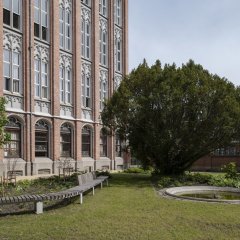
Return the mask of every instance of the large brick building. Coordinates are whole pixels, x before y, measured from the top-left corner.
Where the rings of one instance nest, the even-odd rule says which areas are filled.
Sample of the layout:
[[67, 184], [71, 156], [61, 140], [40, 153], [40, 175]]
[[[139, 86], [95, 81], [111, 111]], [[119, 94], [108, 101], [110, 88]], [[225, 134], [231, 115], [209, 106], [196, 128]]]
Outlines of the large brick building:
[[1, 79], [0, 94], [8, 100], [6, 108], [9, 122], [5, 129], [11, 134], [11, 141], [1, 150], [0, 163], [0, 175], [10, 170], [14, 170], [23, 175], [33, 175], [45, 173], [57, 173], [59, 162], [67, 160], [71, 162], [72, 166], [80, 170], [91, 170], [104, 168], [119, 169], [123, 167], [124, 163], [121, 151], [121, 144], [117, 137], [106, 136], [102, 130], [100, 115], [104, 99], [108, 98], [118, 86], [122, 78], [128, 72], [128, 25], [128, 0], [0, 0], [0, 42], [4, 43], [0, 51], [0, 73]]

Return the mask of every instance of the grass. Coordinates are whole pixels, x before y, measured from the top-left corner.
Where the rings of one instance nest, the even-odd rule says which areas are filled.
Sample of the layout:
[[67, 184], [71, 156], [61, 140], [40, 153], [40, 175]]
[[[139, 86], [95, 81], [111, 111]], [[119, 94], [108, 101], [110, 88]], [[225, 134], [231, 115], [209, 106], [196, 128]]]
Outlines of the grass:
[[162, 198], [157, 193], [152, 186], [149, 175], [137, 174], [114, 174], [109, 187], [104, 187], [103, 190], [97, 189], [94, 197], [89, 193], [84, 198], [84, 204], [80, 205], [77, 198], [72, 204], [44, 212], [42, 215], [29, 214], [11, 215], [0, 218], [0, 240], [29, 239], [41, 239], [52, 240], [56, 239], [105, 240], [116, 239], [127, 240], [155, 240], [164, 239], [162, 240], [174, 239], [181, 240], [194, 239], [198, 240], [223, 239], [239, 240], [240, 232], [240, 210], [239, 205], [221, 204], [214, 204], [195, 202], [180, 201]]

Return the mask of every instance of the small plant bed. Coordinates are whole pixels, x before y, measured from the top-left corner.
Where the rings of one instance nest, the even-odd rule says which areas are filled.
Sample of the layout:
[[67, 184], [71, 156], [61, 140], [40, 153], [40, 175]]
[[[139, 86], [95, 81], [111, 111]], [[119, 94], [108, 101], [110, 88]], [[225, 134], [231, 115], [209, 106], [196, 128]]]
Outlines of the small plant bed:
[[148, 174], [152, 171], [148, 170], [144, 170], [143, 168], [133, 167], [131, 168], [129, 168], [125, 170], [124, 169], [124, 173], [138, 173], [141, 174], [139, 173], [144, 174]]
[[[17, 185], [10, 184], [1, 188], [0, 191], [0, 195], [6, 197], [16, 196], [28, 194], [30, 195], [39, 194], [52, 193], [61, 191], [78, 185], [77, 176], [76, 174], [72, 174], [74, 175], [64, 177], [52, 176], [48, 178], [41, 178], [33, 180], [24, 180], [17, 182]], [[25, 211], [29, 211], [33, 209], [34, 205], [31, 201], [28, 203], [24, 203], [8, 205], [4, 205], [0, 206], [0, 214], [7, 214]], [[52, 207], [60, 202], [58, 201], [48, 201], [44, 204], [48, 207]]]

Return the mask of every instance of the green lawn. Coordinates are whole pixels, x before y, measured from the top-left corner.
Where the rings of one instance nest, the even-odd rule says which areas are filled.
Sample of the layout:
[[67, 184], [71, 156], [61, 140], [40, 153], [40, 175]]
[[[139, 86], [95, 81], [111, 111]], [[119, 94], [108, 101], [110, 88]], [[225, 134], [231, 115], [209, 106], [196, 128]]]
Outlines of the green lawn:
[[120, 239], [149, 240], [188, 239], [204, 240], [213, 239], [225, 239], [229, 240], [240, 239], [240, 205], [217, 204], [213, 204], [197, 202], [187, 202], [161, 198], [153, 188], [148, 175], [126, 174], [114, 174], [109, 187], [104, 187], [103, 190], [97, 189], [94, 197], [89, 193], [84, 198], [84, 204], [80, 205], [77, 200], [70, 204], [53, 210], [45, 211], [43, 215], [28, 214], [0, 217], [0, 240], [29, 239], [47, 240], [60, 239], [97, 240]]

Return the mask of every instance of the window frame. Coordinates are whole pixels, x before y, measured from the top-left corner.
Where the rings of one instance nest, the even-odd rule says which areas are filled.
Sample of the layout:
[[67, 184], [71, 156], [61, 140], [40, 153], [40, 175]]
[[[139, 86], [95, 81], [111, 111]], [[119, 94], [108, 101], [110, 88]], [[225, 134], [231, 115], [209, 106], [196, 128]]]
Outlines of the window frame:
[[[12, 50], [12, 49], [3, 48], [3, 70], [4, 88], [3, 86], [4, 92], [8, 92], [12, 94], [18, 94], [22, 95], [22, 90], [23, 92], [22, 85], [22, 56], [21, 52]], [[7, 63], [9, 70], [9, 75], [8, 77], [5, 73], [5, 66]], [[14, 75], [14, 70], [17, 65], [18, 73], [18, 80]], [[18, 58], [18, 64], [15, 64], [14, 61], [14, 54], [17, 54]], [[9, 61], [5, 60], [5, 54], [6, 50], [9, 54]], [[10, 90], [6, 89], [6, 79], [8, 79], [9, 83], [9, 89]], [[14, 83], [17, 83], [18, 87], [18, 91], [14, 91], [16, 84]]]
[[[91, 16], [91, 11], [88, 9], [84, 8], [83, 10], [82, 8], [81, 25], [81, 54], [82, 58], [84, 58], [88, 60], [91, 60], [92, 49], [92, 30], [91, 21], [91, 17], [87, 18], [83, 15], [89, 14], [87, 15]], [[87, 13], [84, 12], [89, 12]]]
[[[11, 137], [11, 133], [17, 133], [18, 135], [18, 139], [12, 139], [5, 144], [4, 145], [4, 158], [21, 158], [22, 156], [22, 125], [20, 121], [17, 118], [13, 117], [8, 117], [9, 121], [5, 128], [6, 133], [10, 134]], [[17, 150], [15, 155], [8, 155], [7, 153], [11, 152], [12, 148], [9, 146], [13, 143], [15, 143], [16, 146], [18, 146]]]
[[106, 133], [105, 134], [103, 128], [100, 132], [100, 143], [99, 141], [100, 149], [100, 157], [108, 157], [108, 137]]
[[[92, 149], [92, 145], [93, 139], [92, 141], [93, 135], [93, 131], [91, 127], [89, 126], [85, 126], [82, 128], [81, 137], [82, 137], [81, 152], [82, 157], [92, 157], [93, 152]], [[84, 149], [83, 145], [88, 146], [87, 149], [88, 149], [88, 154], [85, 154], [87, 152], [86, 150], [84, 154], [83, 152], [83, 148]], [[88, 142], [84, 142], [83, 136], [85, 136], [83, 135], [88, 136], [89, 140]], [[88, 135], [87, 133], [88, 131]]]
[[[22, 31], [22, 0], [18, 0], [19, 16], [15, 11], [14, 13], [14, 9], [13, 5], [14, 7], [13, 1], [15, 0], [8, 0], [6, 1], [10, 1], [10, 9], [5, 8], [4, 5], [4, 0], [3, 1], [3, 26], [5, 26], [20, 32]], [[10, 20], [9, 18], [10, 24], [8, 24], [4, 23], [4, 9], [8, 10], [10, 13]], [[14, 25], [14, 14], [18, 15], [19, 17], [19, 28], [15, 28]]]
[[[49, 42], [50, 36], [50, 1], [48, 0], [34, 0], [34, 37], [40, 40], [45, 42]], [[39, 36], [36, 36], [35, 31], [36, 31], [36, 27], [37, 23], [39, 26]], [[47, 3], [47, 10], [46, 12], [43, 8], [43, 1], [46, 1]], [[46, 26], [43, 25], [43, 14], [45, 14], [46, 18]], [[43, 38], [43, 27], [45, 28], [46, 32], [46, 39]], [[36, 22], [36, 12], [38, 12], [38, 21], [40, 22]], [[38, 1], [38, 6], [35, 5], [36, 1]]]
[[[50, 142], [50, 129], [49, 125], [46, 121], [42, 120], [38, 120], [35, 125], [35, 155], [36, 159], [38, 157], [43, 157], [49, 158], [50, 156], [50, 146], [49, 148]], [[36, 133], [44, 133], [46, 136], [45, 141], [43, 140], [36, 140], [37, 135]], [[37, 149], [36, 146], [46, 146], [46, 150]], [[39, 153], [46, 153], [44, 157], [44, 155], [36, 155], [37, 151]], [[41, 145], [36, 144], [37, 143], [45, 143]], [[38, 137], [40, 136], [41, 138], [40, 134]]]
[[108, 36], [107, 27], [105, 27], [104, 29], [103, 24], [106, 24], [107, 26], [107, 22], [103, 22], [105, 23], [100, 24], [99, 35], [99, 57], [100, 65], [107, 67], [108, 63]]
[[[61, 125], [60, 132], [60, 156], [63, 157], [67, 157], [72, 158], [73, 156], [73, 130], [70, 124], [66, 123], [64, 123]], [[63, 151], [64, 148], [63, 145], [70, 145], [69, 151], [68, 153], [70, 154], [64, 154]], [[70, 141], [68, 142], [63, 140], [62, 135], [62, 134], [69, 135]], [[68, 128], [68, 132], [67, 130]]]
[[100, 85], [99, 92], [100, 96], [99, 101], [100, 105], [99, 108], [100, 106], [100, 111], [103, 110], [104, 106], [104, 104], [103, 104], [106, 99], [108, 99], [108, 79], [107, 72], [103, 74], [100, 74]]
[[81, 94], [82, 100], [81, 98], [82, 106], [83, 108], [90, 109], [92, 108], [92, 82], [91, 75], [84, 72], [82, 74], [82, 81], [81, 85], [82, 89]]
[[107, 18], [108, 16], [108, 0], [99, 0], [99, 11], [100, 15], [101, 15]]
[[[72, 105], [72, 70], [67, 67], [63, 66], [60, 66], [59, 69], [60, 88], [60, 102], [64, 104]], [[68, 71], [69, 72], [70, 80], [68, 77]], [[70, 89], [67, 88], [69, 87]]]
[[[60, 49], [62, 49], [71, 52], [72, 50], [72, 8], [71, 10], [67, 9], [63, 6], [59, 6], [59, 35], [60, 39], [59, 43]], [[67, 28], [69, 28], [69, 38], [67, 35]], [[63, 33], [61, 33], [61, 23], [63, 28]], [[70, 22], [69, 23], [67, 22], [68, 16], [69, 13], [69, 18]], [[63, 14], [62, 15], [63, 19], [61, 19], [61, 10]], [[62, 38], [63, 43], [61, 46], [61, 36]], [[70, 45], [68, 49], [68, 46], [68, 39]]]

